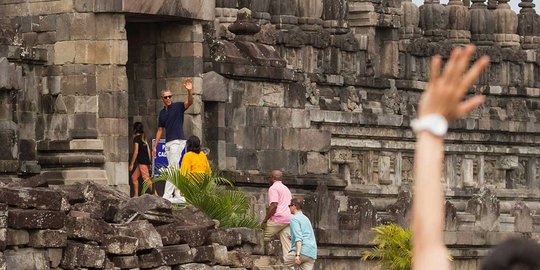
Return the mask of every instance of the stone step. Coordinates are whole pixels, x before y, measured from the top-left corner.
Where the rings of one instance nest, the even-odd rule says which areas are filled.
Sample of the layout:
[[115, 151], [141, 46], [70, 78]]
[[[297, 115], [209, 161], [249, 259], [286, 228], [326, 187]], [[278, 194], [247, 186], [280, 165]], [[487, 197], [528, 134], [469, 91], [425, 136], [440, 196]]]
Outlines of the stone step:
[[98, 168], [87, 168], [80, 168], [64, 170], [61, 171], [57, 170], [42, 170], [42, 177], [47, 180], [49, 184], [58, 185], [66, 185], [78, 183], [84, 183], [89, 181], [98, 184], [107, 185], [108, 183], [106, 171], [102, 169]]

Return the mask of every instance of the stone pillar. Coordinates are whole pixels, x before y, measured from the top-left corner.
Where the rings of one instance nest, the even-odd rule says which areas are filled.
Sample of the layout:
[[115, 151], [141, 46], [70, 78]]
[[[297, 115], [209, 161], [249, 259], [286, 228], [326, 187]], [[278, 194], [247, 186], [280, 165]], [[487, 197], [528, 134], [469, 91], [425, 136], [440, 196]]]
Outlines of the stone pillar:
[[18, 158], [20, 153], [19, 150], [18, 141], [19, 133], [17, 125], [13, 120], [15, 117], [14, 113], [15, 111], [14, 107], [18, 90], [21, 89], [22, 75], [22, 68], [17, 66], [13, 63], [9, 63], [7, 58], [1, 57], [0, 60], [0, 145], [2, 145], [3, 149], [0, 153], [0, 172], [9, 174], [16, 175], [19, 169], [19, 163]]
[[413, 0], [404, 0], [401, 2], [401, 6], [403, 13], [401, 16], [400, 39], [411, 39], [416, 36], [421, 34], [421, 30], [418, 26], [420, 21], [420, 14], [418, 6], [411, 1]]
[[493, 11], [494, 15], [495, 29], [495, 42], [502, 47], [520, 47], [520, 38], [517, 34], [518, 22], [518, 18], [517, 14], [513, 11], [508, 3], [509, 0], [500, 0], [496, 10]]
[[297, 2], [299, 0], [272, 0], [270, 6], [271, 22], [276, 25], [276, 28], [281, 29], [289, 29], [293, 28], [298, 24], [297, 11], [298, 7]]
[[469, 30], [471, 21], [470, 13], [469, 12], [469, 8], [465, 6], [461, 0], [451, 0], [448, 4], [446, 8], [448, 12], [449, 18], [449, 27], [448, 25], [449, 33], [449, 39], [451, 43], [458, 44], [466, 44], [470, 43], [471, 34]]
[[540, 15], [537, 14], [535, 10], [535, 5], [532, 0], [522, 0], [519, 5], [521, 7], [520, 14], [518, 14], [518, 33], [521, 37], [521, 45], [523, 49], [540, 49]]
[[441, 4], [439, 0], [425, 0], [424, 5], [420, 6], [419, 10], [420, 12], [420, 26], [424, 31], [424, 36], [431, 41], [441, 41], [447, 38], [448, 34], [447, 28], [448, 26], [448, 19], [449, 17], [447, 9]]
[[323, 26], [328, 29], [332, 33], [339, 34], [343, 34], [349, 32], [348, 25], [348, 0], [323, 0], [324, 7], [322, 16], [324, 21]]
[[471, 38], [472, 42], [479, 46], [491, 46], [494, 41], [494, 16], [491, 10], [488, 10], [486, 5], [484, 4], [485, 0], [472, 0], [473, 3], [470, 9], [471, 23], [470, 32], [471, 30]]
[[239, 0], [238, 7], [239, 9], [243, 8], [247, 8], [252, 11], [252, 17], [260, 24], [264, 24], [270, 22], [271, 17], [269, 12], [271, 0]]
[[303, 30], [310, 31], [316, 31], [321, 29], [323, 22], [321, 18], [323, 10], [323, 0], [298, 0], [298, 15], [299, 19], [298, 19], [300, 26]]
[[[128, 46], [125, 17], [123, 14], [95, 14], [96, 31], [95, 35], [96, 71], [95, 77], [96, 83], [97, 107], [92, 98], [88, 99], [90, 104], [84, 112], [90, 119], [97, 113], [97, 121], [98, 137], [101, 141], [106, 160], [104, 166], [107, 176], [108, 184], [117, 187], [125, 192], [129, 192], [129, 173], [128, 169], [129, 155], [129, 145], [131, 141], [128, 135], [129, 128], [128, 121], [129, 114], [128, 82], [126, 67], [128, 59]], [[87, 144], [93, 143], [90, 136]]]

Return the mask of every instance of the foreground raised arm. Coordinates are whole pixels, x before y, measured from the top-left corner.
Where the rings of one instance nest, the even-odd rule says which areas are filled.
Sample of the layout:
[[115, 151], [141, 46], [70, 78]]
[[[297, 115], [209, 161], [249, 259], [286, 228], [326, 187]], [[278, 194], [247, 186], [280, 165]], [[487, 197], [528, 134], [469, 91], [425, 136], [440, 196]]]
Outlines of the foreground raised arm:
[[449, 121], [462, 117], [483, 103], [485, 98], [481, 96], [475, 96], [466, 100], [462, 100], [470, 87], [489, 63], [489, 58], [484, 56], [468, 69], [470, 59], [474, 52], [474, 46], [467, 47], [454, 49], [442, 73], [440, 72], [441, 66], [441, 59], [438, 55], [432, 58], [430, 80], [426, 90], [421, 97], [418, 109], [418, 118], [416, 126], [412, 124], [417, 134], [414, 171], [415, 173], [412, 217], [413, 245], [413, 270], [446, 270], [450, 269], [448, 254], [443, 241], [444, 213], [444, 197], [441, 184], [442, 164], [444, 156], [443, 143], [446, 128], [434, 129], [430, 123], [436, 123], [444, 126]]

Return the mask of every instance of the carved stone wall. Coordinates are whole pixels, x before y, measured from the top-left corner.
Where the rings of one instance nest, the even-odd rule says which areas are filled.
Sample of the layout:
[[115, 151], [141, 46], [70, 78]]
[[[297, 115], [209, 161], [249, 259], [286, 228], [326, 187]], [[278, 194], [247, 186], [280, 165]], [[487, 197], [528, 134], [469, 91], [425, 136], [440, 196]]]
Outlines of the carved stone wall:
[[358, 261], [359, 253], [370, 246], [370, 226], [387, 222], [409, 224], [414, 138], [408, 124], [416, 116], [416, 104], [428, 78], [429, 59], [437, 53], [446, 59], [454, 46], [472, 42], [478, 46], [478, 55], [488, 54], [493, 62], [469, 92], [486, 94], [487, 102], [469, 116], [452, 124], [447, 140], [443, 182], [447, 198], [445, 239], [455, 259], [456, 269], [474, 269], [491, 246], [510, 236], [538, 237], [540, 222], [536, 212], [540, 207], [538, 124], [540, 88], [540, 21], [532, 0], [522, 0], [519, 13], [508, 9], [507, 1], [472, 0], [472, 5], [451, 0], [446, 6], [432, 0], [419, 7], [407, 0], [271, 1], [264, 0], [238, 1], [200, 1], [195, 5], [189, 1], [88, 1], [56, 0], [46, 1], [0, 0], [0, 126], [0, 140], [9, 150], [0, 155], [0, 168], [3, 176], [20, 177], [40, 173], [51, 183], [70, 183], [87, 180], [126, 187], [130, 136], [129, 132], [131, 121], [144, 121], [150, 134], [155, 132], [159, 90], [169, 88], [179, 95], [184, 94], [181, 83], [184, 78], [194, 78], [195, 103], [186, 116], [187, 135], [201, 135], [215, 166], [236, 177], [238, 184], [254, 195], [253, 210], [262, 215], [266, 202], [266, 174], [273, 169], [282, 169], [286, 175], [285, 180], [297, 196], [306, 197], [310, 203], [309, 215], [316, 226], [320, 247], [317, 269], [346, 269], [372, 265]]
[[[454, 46], [472, 42], [478, 46], [478, 55], [487, 54], [493, 59], [490, 66], [470, 92], [487, 95], [487, 102], [465, 119], [453, 123], [446, 141], [443, 181], [447, 198], [445, 240], [455, 259], [455, 269], [476, 269], [489, 248], [506, 238], [514, 236], [538, 238], [536, 209], [539, 189], [537, 137], [539, 133], [537, 100], [540, 93], [540, 57], [534, 43], [538, 17], [529, 1], [522, 1], [520, 16], [509, 9], [505, 0], [488, 8], [482, 0], [474, 1], [470, 8], [459, 1], [451, 1], [446, 7], [437, 1], [428, 1], [420, 8], [408, 1], [365, 2], [348, 0], [347, 16], [336, 6], [339, 1], [323, 2], [323, 28], [317, 28], [316, 20], [311, 20], [312, 28], [292, 23], [286, 27], [275, 22], [259, 22], [261, 30], [255, 34], [229, 32], [232, 20], [220, 16], [216, 23], [205, 25], [205, 73], [203, 77], [203, 98], [205, 102], [204, 137], [211, 150], [211, 157], [216, 165], [236, 176], [239, 184], [265, 186], [265, 176], [271, 169], [282, 169], [286, 176], [285, 182], [293, 189], [296, 196], [305, 197], [310, 203], [308, 214], [316, 228], [320, 247], [318, 269], [345, 269], [371, 266], [355, 259], [371, 244], [370, 226], [394, 221], [404, 226], [409, 225], [414, 145], [415, 137], [408, 125], [416, 114], [416, 105], [427, 80], [430, 57], [439, 53], [445, 60]], [[255, 211], [263, 215], [266, 201], [264, 189], [244, 188], [255, 195]], [[264, 63], [261, 58], [277, 60]], [[347, 20], [347, 24], [338, 24], [341, 19]]]

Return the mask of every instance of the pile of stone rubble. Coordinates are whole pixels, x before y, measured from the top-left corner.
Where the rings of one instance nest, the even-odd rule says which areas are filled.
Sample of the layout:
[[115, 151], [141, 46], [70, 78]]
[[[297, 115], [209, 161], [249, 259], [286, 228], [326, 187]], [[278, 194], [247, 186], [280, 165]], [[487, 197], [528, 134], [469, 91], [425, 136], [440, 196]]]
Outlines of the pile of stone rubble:
[[191, 206], [181, 209], [174, 209], [169, 202], [159, 197], [147, 195], [132, 199], [110, 187], [90, 183], [67, 186], [47, 186], [46, 182], [38, 177], [19, 181], [0, 180], [0, 270], [89, 269], [137, 269], [182, 270], [271, 269], [286, 269], [279, 266], [267, 266], [277, 264], [279, 245], [277, 241], [263, 242], [262, 230], [242, 228], [218, 229], [218, 222], [210, 219], [197, 209]]

